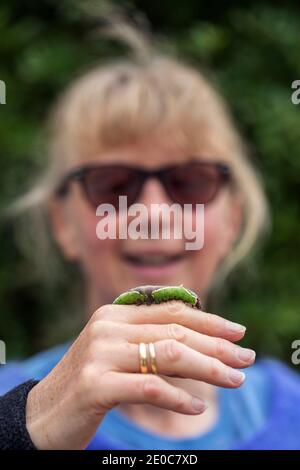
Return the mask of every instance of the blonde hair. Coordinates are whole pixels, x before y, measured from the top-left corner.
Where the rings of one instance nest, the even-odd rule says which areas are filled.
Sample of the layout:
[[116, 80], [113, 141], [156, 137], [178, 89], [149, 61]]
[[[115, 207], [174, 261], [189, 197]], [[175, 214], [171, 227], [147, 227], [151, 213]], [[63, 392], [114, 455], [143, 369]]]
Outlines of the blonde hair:
[[[228, 162], [232, 168], [235, 182], [235, 189], [243, 198], [243, 223], [240, 235], [235, 245], [222, 264], [219, 274], [223, 279], [251, 251], [262, 234], [268, 223], [268, 209], [260, 178], [250, 162], [245, 146], [235, 127], [225, 104], [219, 94], [199, 70], [174, 57], [157, 53], [149, 45], [146, 39], [130, 26], [119, 23], [114, 25], [114, 34], [130, 44], [131, 50], [135, 52], [133, 57], [113, 61], [97, 66], [77, 79], [59, 98], [51, 111], [46, 133], [48, 166], [32, 189], [18, 200], [14, 207], [17, 212], [26, 214], [26, 221], [21, 231], [22, 235], [21, 243], [34, 255], [41, 267], [45, 266], [43, 260], [47, 259], [47, 274], [50, 269], [49, 261], [53, 261], [55, 257], [49, 252], [54, 248], [49, 239], [49, 228], [44, 224], [47, 220], [47, 203], [64, 173], [76, 160], [93, 155], [105, 149], [152, 134], [169, 132], [173, 139], [184, 145], [196, 154], [203, 151], [207, 145], [213, 145], [224, 161]], [[28, 234], [28, 229], [32, 231], [34, 243], [25, 242], [24, 231]], [[52, 277], [57, 266], [53, 264]]]

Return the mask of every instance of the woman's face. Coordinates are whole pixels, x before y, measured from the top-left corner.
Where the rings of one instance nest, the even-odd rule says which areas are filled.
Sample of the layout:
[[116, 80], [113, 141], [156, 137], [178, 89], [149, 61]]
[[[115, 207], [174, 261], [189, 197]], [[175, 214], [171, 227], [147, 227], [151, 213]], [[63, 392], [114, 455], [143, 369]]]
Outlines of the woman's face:
[[[99, 220], [95, 210], [86, 199], [77, 181], [73, 182], [66, 198], [53, 200], [50, 206], [55, 237], [67, 258], [79, 261], [86, 281], [91, 308], [95, 309], [101, 304], [111, 302], [118, 294], [135, 286], [147, 284], [177, 285], [181, 284], [197, 292], [203, 299], [207, 292], [221, 260], [230, 250], [238, 232], [240, 220], [240, 211], [231, 191], [224, 186], [215, 199], [204, 207], [204, 247], [197, 250], [186, 250], [186, 239], [137, 239], [112, 239], [100, 240], [96, 234], [96, 227]], [[132, 165], [147, 169], [155, 169], [172, 164], [183, 163], [191, 158], [180, 146], [173, 144], [171, 138], [153, 137], [104, 152], [100, 155], [81, 162], [78, 164], [109, 164], [118, 163]], [[150, 210], [151, 204], [172, 203], [160, 182], [151, 177], [146, 182], [136, 202], [144, 204]], [[215, 152], [205, 149], [205, 160], [214, 159]]]

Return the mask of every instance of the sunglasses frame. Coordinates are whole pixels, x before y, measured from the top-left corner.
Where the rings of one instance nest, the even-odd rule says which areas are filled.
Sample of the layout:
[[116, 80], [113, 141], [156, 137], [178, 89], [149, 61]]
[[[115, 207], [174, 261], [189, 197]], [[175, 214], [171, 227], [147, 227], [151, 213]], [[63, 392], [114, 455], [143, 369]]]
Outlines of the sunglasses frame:
[[[183, 171], [186, 166], [195, 164], [207, 167], [207, 166], [216, 168], [221, 179], [222, 184], [229, 182], [231, 179], [231, 171], [229, 165], [225, 163], [217, 161], [192, 160], [187, 163], [176, 165], [168, 165], [156, 170], [148, 170], [132, 165], [117, 164], [101, 165], [86, 165], [75, 168], [65, 175], [55, 192], [58, 197], [64, 197], [68, 192], [71, 181], [74, 180], [79, 182], [87, 200], [94, 207], [96, 207], [90, 198], [84, 182], [84, 178], [87, 172], [99, 169], [100, 168], [115, 168], [134, 171], [141, 179], [140, 190], [141, 190], [145, 183], [150, 178], [155, 178], [162, 184], [169, 197], [176, 203], [168, 188], [168, 183], [165, 183], [166, 174], [173, 169], [177, 169], [182, 167]], [[219, 190], [217, 190], [214, 196], [209, 202], [215, 198]], [[139, 191], [137, 191], [137, 195], [135, 201], [139, 195]]]

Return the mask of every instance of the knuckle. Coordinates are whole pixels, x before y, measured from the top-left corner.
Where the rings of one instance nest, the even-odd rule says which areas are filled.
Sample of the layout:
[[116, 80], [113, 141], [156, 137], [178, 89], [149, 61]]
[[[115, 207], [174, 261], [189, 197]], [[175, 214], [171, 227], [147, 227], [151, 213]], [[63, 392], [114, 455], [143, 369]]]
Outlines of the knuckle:
[[217, 357], [222, 357], [226, 354], [227, 350], [227, 342], [221, 338], [217, 338], [215, 344], [215, 353]]
[[128, 342], [126, 342], [121, 345], [122, 347], [122, 348], [118, 350], [118, 354], [120, 353], [125, 356], [128, 357], [132, 357], [134, 351], [134, 353], [134, 355], [138, 355], [135, 352], [138, 348], [138, 346], [136, 345], [131, 344]]
[[103, 365], [109, 355], [113, 349], [115, 342], [106, 339], [109, 335], [104, 333], [102, 330], [102, 324], [97, 326], [93, 327], [89, 333], [88, 342], [85, 347], [84, 353], [85, 359], [86, 357], [87, 362], [99, 362], [100, 359]]
[[225, 324], [225, 320], [217, 315], [205, 312], [204, 311], [202, 318], [202, 323], [203, 327], [206, 332], [214, 331], [219, 330], [217, 331], [221, 331], [224, 329], [223, 326]]
[[210, 370], [210, 377], [214, 380], [219, 380], [221, 373], [221, 369], [220, 364], [221, 364], [219, 360], [214, 358], [211, 358], [210, 361], [209, 372]]
[[180, 319], [184, 315], [185, 309], [186, 308], [183, 302], [175, 301], [169, 301], [165, 303], [165, 305], [167, 312], [170, 316], [177, 318], [175, 319]]
[[226, 326], [226, 320], [220, 316], [216, 314], [209, 313], [208, 316], [209, 316], [211, 325], [215, 328], [213, 329], [218, 329], [219, 331], [223, 331]]
[[94, 312], [93, 316], [95, 320], [101, 320], [108, 319], [108, 320], [112, 318], [113, 314], [113, 310], [115, 306], [111, 304], [107, 304], [100, 307]]
[[204, 312], [202, 316], [201, 317], [201, 321], [202, 327], [205, 333], [206, 332], [210, 330], [211, 321], [210, 320], [209, 314]]
[[143, 394], [146, 399], [150, 399], [150, 400], [158, 398], [161, 394], [160, 385], [160, 380], [158, 377], [154, 376], [150, 376], [145, 379], [143, 383]]
[[115, 335], [118, 327], [116, 323], [115, 322], [107, 321], [100, 321], [96, 323], [96, 328], [97, 336], [103, 338], [107, 338], [112, 339]]
[[98, 338], [100, 327], [100, 322], [94, 321], [88, 325], [88, 333], [90, 341], [93, 341]]
[[186, 408], [186, 401], [182, 392], [178, 389], [177, 390], [177, 395], [175, 401], [175, 407], [178, 412], [183, 412]]
[[167, 335], [169, 339], [174, 339], [178, 341], [184, 341], [186, 336], [186, 328], [181, 325], [174, 323], [170, 323], [172, 324], [168, 324], [167, 330], [168, 328], [168, 333]]
[[180, 343], [173, 339], [169, 339], [171, 340], [166, 340], [164, 343], [164, 349], [165, 355], [167, 360], [171, 362], [176, 362], [181, 358], [182, 354], [182, 350], [180, 346]]

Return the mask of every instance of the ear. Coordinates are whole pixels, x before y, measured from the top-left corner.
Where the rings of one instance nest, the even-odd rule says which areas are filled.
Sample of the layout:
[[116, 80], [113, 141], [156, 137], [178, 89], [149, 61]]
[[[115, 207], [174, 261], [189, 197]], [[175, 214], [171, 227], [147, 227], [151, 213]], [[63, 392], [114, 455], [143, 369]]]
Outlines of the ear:
[[75, 228], [72, 222], [68, 209], [66, 200], [57, 197], [53, 197], [48, 204], [48, 210], [49, 218], [52, 229], [53, 236], [61, 250], [66, 259], [74, 261], [78, 258], [78, 253], [75, 232]]

